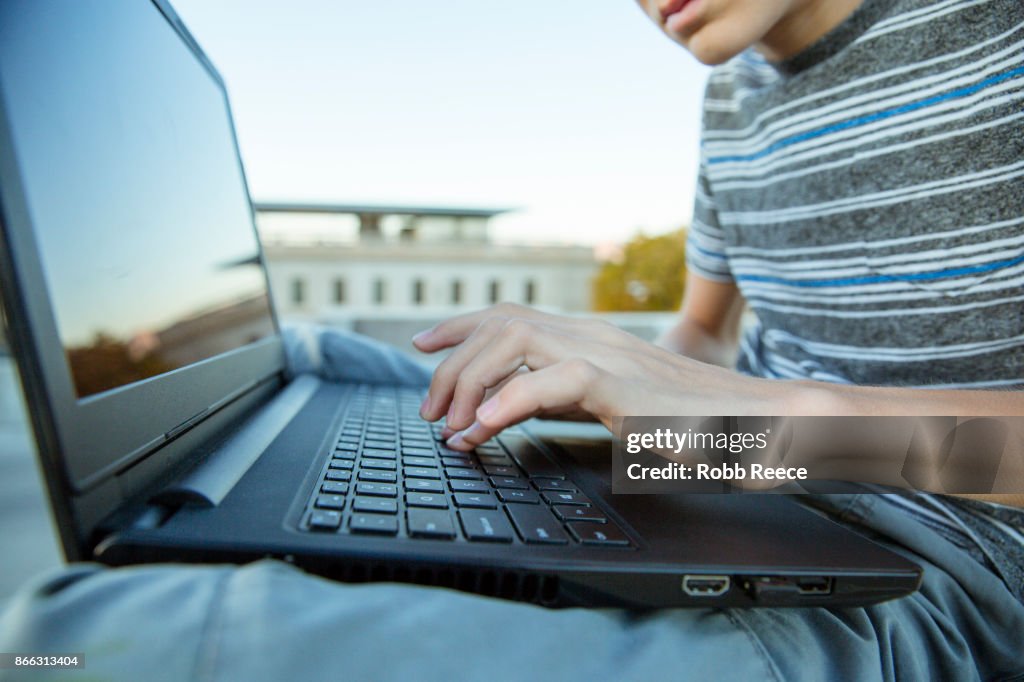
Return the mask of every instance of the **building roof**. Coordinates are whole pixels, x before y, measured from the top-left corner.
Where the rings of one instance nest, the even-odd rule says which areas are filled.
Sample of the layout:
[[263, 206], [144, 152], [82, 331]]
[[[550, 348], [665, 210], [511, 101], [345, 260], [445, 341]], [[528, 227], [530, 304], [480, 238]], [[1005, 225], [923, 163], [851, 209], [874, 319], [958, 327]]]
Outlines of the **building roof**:
[[369, 214], [382, 215], [434, 216], [451, 217], [480, 217], [487, 218], [517, 210], [512, 208], [472, 208], [458, 207], [391, 205], [351, 204], [284, 202], [254, 202], [254, 208], [261, 213], [303, 213], [364, 215]]

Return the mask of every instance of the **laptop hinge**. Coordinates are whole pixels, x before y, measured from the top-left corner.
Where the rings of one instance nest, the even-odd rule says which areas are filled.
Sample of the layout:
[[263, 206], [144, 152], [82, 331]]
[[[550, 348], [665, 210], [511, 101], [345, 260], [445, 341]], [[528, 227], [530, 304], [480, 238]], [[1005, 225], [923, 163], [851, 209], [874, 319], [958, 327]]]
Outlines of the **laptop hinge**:
[[171, 440], [190, 428], [201, 420], [212, 411], [210, 407], [206, 407], [196, 414], [181, 423], [165, 433], [165, 440]]
[[205, 507], [217, 506], [255, 462], [271, 443], [292, 420], [320, 386], [320, 380], [311, 375], [301, 375], [243, 424], [240, 429], [184, 476], [170, 485], [155, 496], [151, 502], [175, 505], [191, 505]]

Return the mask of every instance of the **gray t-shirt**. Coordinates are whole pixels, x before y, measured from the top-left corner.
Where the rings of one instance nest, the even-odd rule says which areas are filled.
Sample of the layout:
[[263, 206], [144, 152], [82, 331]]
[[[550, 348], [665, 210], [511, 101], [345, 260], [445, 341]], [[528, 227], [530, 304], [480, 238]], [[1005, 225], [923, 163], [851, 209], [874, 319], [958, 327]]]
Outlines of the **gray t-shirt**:
[[759, 376], [873, 385], [961, 388], [1024, 388], [1024, 4], [1019, 0], [866, 0], [850, 18], [806, 51], [786, 62], [772, 66], [752, 50], [713, 70], [706, 92], [700, 182], [688, 246], [688, 267], [708, 279], [736, 282], [760, 323], [745, 334], [739, 369]]
[[[787, 62], [770, 65], [753, 50], [712, 71], [706, 93], [700, 179], [687, 249], [687, 266], [706, 279], [735, 282], [759, 320], [744, 335], [739, 370], [759, 376], [887, 386], [1024, 389], [1024, 3], [1019, 0], [866, 0], [853, 15], [817, 43]], [[1017, 597], [1024, 600], [1024, 511], [908, 492], [882, 499], [934, 529], [1003, 578]]]

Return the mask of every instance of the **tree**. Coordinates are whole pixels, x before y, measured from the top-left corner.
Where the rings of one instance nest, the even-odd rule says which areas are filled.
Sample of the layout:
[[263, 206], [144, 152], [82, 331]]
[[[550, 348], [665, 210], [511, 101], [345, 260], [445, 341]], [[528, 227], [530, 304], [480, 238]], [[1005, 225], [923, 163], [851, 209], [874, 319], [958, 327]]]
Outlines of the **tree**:
[[649, 237], [641, 232], [624, 246], [621, 258], [607, 262], [603, 265], [593, 280], [593, 298], [595, 310], [600, 312], [621, 311], [674, 311], [679, 308], [682, 298], [685, 273], [685, 250], [686, 232], [684, 228], [666, 234]]

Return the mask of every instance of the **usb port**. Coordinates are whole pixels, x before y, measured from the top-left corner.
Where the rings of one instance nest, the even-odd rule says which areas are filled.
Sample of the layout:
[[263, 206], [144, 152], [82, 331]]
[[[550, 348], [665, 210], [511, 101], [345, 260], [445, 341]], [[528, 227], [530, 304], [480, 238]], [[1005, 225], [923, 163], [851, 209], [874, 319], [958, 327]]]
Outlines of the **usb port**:
[[723, 575], [684, 575], [682, 582], [682, 589], [687, 595], [697, 597], [711, 597], [723, 594], [729, 590], [731, 581], [729, 576]]
[[832, 593], [832, 579], [827, 577], [822, 577], [800, 577], [796, 579], [796, 586], [799, 594], [812, 595], [826, 595]]

